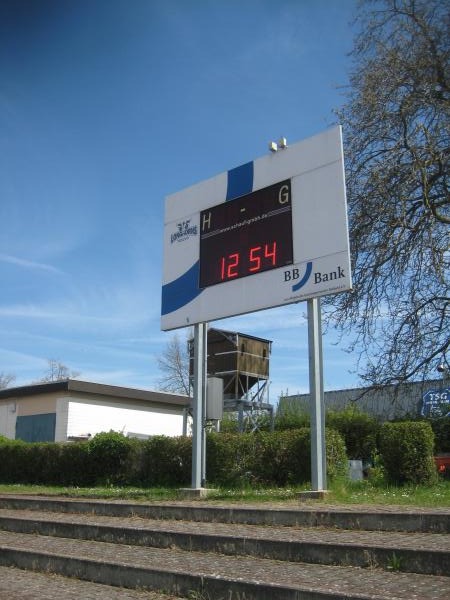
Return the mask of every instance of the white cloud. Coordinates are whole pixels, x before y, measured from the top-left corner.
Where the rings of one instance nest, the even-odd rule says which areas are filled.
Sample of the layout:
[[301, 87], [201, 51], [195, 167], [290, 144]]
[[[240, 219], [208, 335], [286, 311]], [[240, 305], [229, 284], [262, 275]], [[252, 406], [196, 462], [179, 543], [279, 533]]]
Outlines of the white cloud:
[[14, 265], [23, 268], [34, 270], [46, 271], [52, 273], [60, 275], [64, 275], [64, 272], [57, 268], [49, 264], [33, 261], [1, 253], [0, 254], [0, 261], [6, 263]]
[[223, 329], [235, 331], [263, 337], [263, 332], [277, 332], [289, 330], [290, 331], [300, 328], [304, 329], [307, 324], [306, 315], [306, 306], [296, 304], [277, 308], [269, 309], [227, 319], [221, 320], [211, 324], [211, 326]]
[[15, 351], [4, 348], [0, 348], [0, 359], [2, 366], [2, 370], [9, 371], [15, 370], [17, 364], [21, 364], [22, 368], [31, 369], [41, 369], [47, 365], [47, 361], [44, 359], [29, 353]]

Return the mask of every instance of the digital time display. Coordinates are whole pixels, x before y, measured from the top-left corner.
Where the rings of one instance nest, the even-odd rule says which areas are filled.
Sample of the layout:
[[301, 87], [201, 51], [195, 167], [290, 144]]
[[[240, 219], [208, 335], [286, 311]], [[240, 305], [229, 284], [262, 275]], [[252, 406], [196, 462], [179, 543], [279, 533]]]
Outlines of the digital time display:
[[206, 287], [288, 265], [293, 263], [291, 181], [289, 179], [238, 198], [201, 211], [200, 216], [200, 288]]

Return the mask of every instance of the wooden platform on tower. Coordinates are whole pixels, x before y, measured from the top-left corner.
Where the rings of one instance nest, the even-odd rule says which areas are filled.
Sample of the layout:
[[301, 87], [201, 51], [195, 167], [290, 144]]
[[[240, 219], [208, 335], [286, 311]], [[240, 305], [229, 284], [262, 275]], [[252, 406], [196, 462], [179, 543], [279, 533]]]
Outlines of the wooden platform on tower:
[[[268, 414], [272, 426], [273, 424], [273, 406], [268, 402], [269, 382], [269, 363], [272, 341], [241, 333], [209, 328], [207, 336], [207, 372], [208, 376], [220, 377], [224, 383], [224, 412], [237, 412], [239, 432], [245, 429], [254, 430], [258, 428], [258, 417], [262, 414]], [[190, 374], [193, 375], [193, 343], [190, 343]]]

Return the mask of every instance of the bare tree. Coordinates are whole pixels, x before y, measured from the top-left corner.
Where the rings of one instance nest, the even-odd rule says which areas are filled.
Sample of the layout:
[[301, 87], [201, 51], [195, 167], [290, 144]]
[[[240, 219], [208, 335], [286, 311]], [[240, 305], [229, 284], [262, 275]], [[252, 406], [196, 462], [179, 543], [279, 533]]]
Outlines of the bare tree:
[[164, 391], [183, 394], [190, 396], [189, 367], [189, 358], [188, 339], [181, 341], [178, 334], [174, 334], [172, 338], [168, 341], [167, 346], [158, 360], [158, 366], [163, 375], [158, 382], [159, 388]]
[[52, 382], [65, 380], [71, 378], [75, 378], [79, 376], [81, 372], [72, 371], [65, 365], [58, 360], [54, 359], [48, 359], [48, 369], [44, 377], [38, 380], [37, 383], [48, 383]]
[[15, 376], [14, 375], [1, 372], [0, 375], [0, 390], [5, 389], [15, 380]]
[[449, 244], [450, 226], [449, 166], [450, 146], [450, 22], [448, 2], [440, 0], [361, 0], [358, 21], [360, 26], [352, 53], [353, 65], [346, 103], [337, 113], [343, 126], [351, 245], [353, 264], [354, 292], [327, 299], [327, 317], [342, 332], [356, 336], [355, 343], [349, 350], [355, 352], [362, 381], [371, 384], [383, 384], [423, 378], [433, 374], [439, 361], [445, 360], [450, 340], [450, 249]]

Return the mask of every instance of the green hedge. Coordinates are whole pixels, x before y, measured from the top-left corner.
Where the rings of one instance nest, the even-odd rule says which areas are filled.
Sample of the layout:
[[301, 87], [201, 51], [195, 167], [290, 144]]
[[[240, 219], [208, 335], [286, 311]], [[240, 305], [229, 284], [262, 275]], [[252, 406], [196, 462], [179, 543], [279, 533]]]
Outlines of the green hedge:
[[[98, 434], [88, 442], [68, 443], [30, 443], [0, 439], [0, 483], [89, 486], [100, 485], [140, 485], [145, 487], [172, 486], [186, 486], [191, 482], [192, 438], [156, 436], [144, 441], [127, 438], [120, 433], [111, 432]], [[210, 484], [224, 486], [241, 486], [246, 484], [282, 486], [310, 481], [310, 428], [280, 432], [262, 432], [251, 434], [209, 434], [207, 440], [207, 479]], [[327, 475], [332, 478], [345, 471], [347, 458], [342, 437], [335, 430], [327, 430]]]
[[188, 485], [191, 481], [192, 459], [192, 439], [187, 437], [177, 437], [155, 436], [144, 442], [141, 442], [141, 461], [139, 479], [138, 483], [145, 487], [159, 487], [182, 486]]
[[416, 484], [430, 484], [435, 482], [437, 477], [437, 471], [433, 460], [434, 440], [433, 432], [430, 424], [426, 422], [388, 422], [383, 424], [380, 431], [379, 440], [380, 455], [388, 481], [397, 484], [411, 483]]
[[[172, 486], [188, 486], [191, 480], [192, 438], [156, 436], [144, 441], [128, 438], [118, 432], [100, 433], [87, 442], [69, 443], [29, 443], [0, 437], [0, 483], [12, 483], [84, 486], [107, 485], [140, 485], [145, 487]], [[352, 409], [328, 415], [328, 423], [336, 426], [326, 430], [327, 473], [330, 479], [346, 472], [346, 448], [350, 458], [366, 458], [375, 452], [376, 431], [378, 431], [378, 450], [388, 481], [399, 484], [408, 483], [427, 484], [436, 481], [437, 474], [433, 459], [435, 437], [437, 453], [449, 451], [450, 418], [431, 421], [391, 422], [380, 426], [369, 416]], [[209, 434], [207, 438], [207, 481], [209, 485], [226, 486], [262, 485], [281, 486], [304, 483], [310, 480], [310, 431], [308, 427], [271, 432]]]
[[279, 404], [274, 420], [274, 428], [278, 431], [289, 429], [297, 429], [310, 426], [310, 414], [301, 407], [284, 402]]
[[28, 477], [28, 466], [26, 462], [23, 458], [24, 451], [26, 447], [25, 443], [21, 441], [12, 440], [2, 437], [0, 440], [0, 482], [5, 483], [24, 483]]
[[[337, 410], [327, 409], [325, 419], [326, 427], [336, 430], [341, 434], [345, 442], [347, 453], [349, 459], [362, 459], [371, 460], [377, 452], [377, 437], [380, 425], [376, 418], [362, 411], [355, 405], [351, 405], [345, 408]], [[285, 402], [280, 405], [274, 420], [275, 429], [279, 431], [290, 429], [298, 429], [302, 427], [309, 427], [310, 419], [309, 413], [302, 407]]]
[[450, 418], [448, 415], [447, 417], [443, 417], [432, 419], [429, 421], [433, 431], [435, 438], [435, 454], [444, 453], [450, 453]]
[[[261, 432], [250, 434], [210, 434], [207, 441], [207, 481], [213, 485], [231, 486], [254, 485], [283, 486], [303, 483], [310, 480], [311, 468], [310, 435], [309, 427], [278, 432]], [[332, 478], [345, 472], [347, 461], [343, 439], [336, 431], [327, 430], [326, 435], [327, 467], [328, 476]]]
[[357, 406], [350, 406], [341, 410], [328, 410], [326, 414], [326, 422], [327, 426], [336, 430], [341, 434], [344, 439], [348, 456], [350, 460], [365, 459], [372, 459], [376, 453], [377, 449], [377, 437], [380, 429], [380, 425], [376, 418], [362, 411]]

